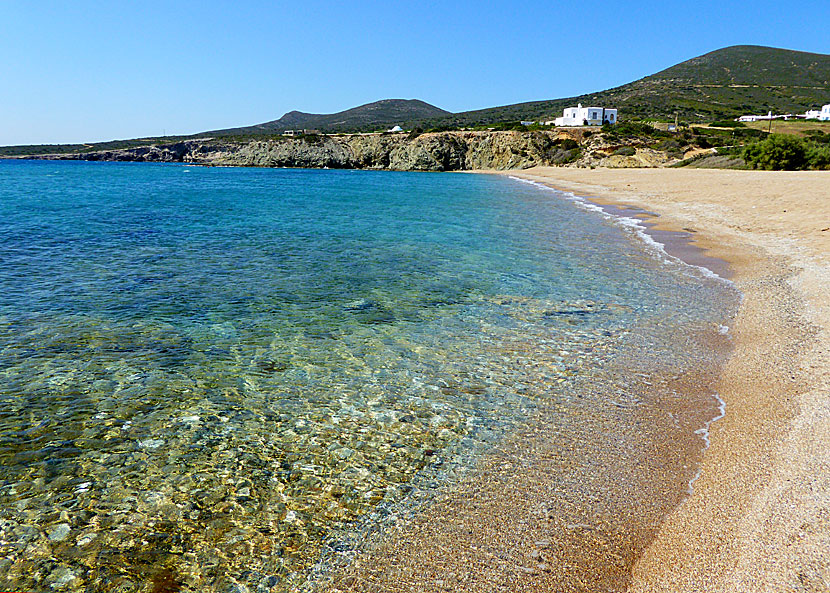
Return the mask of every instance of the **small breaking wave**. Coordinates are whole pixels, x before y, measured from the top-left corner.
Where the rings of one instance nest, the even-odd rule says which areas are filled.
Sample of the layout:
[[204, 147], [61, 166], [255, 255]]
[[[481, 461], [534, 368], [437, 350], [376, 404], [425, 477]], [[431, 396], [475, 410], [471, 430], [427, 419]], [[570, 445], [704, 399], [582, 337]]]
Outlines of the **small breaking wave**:
[[508, 178], [524, 183], [536, 186], [554, 192], [572, 203], [585, 210], [599, 213], [604, 218], [615, 223], [638, 236], [641, 241], [665, 262], [678, 265], [698, 275], [718, 281], [734, 287], [734, 283], [730, 280], [719, 275], [708, 268], [686, 262], [679, 258], [668, 253], [664, 244], [656, 240], [648, 232], [647, 228], [640, 219], [612, 214], [600, 206], [591, 202], [586, 198], [573, 193], [556, 189], [539, 182], [512, 176]]

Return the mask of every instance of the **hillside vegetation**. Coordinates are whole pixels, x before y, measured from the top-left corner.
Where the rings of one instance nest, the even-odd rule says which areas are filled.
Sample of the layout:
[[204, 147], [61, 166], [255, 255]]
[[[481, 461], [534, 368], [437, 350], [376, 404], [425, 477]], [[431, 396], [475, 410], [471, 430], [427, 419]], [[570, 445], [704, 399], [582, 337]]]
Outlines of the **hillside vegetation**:
[[758, 46], [743, 45], [723, 48], [683, 62], [657, 73], [619, 87], [574, 97], [529, 102], [456, 113], [451, 113], [422, 101], [393, 99], [367, 104], [334, 114], [311, 114], [293, 111], [276, 120], [252, 126], [207, 132], [201, 135], [218, 136], [282, 132], [291, 129], [314, 129], [326, 132], [347, 132], [374, 131], [397, 124], [405, 128], [446, 129], [496, 125], [524, 120], [550, 120], [561, 114], [564, 108], [578, 103], [618, 107], [622, 119], [680, 119], [695, 123], [735, 117], [746, 113], [787, 112], [797, 113], [830, 102], [830, 55]]
[[674, 119], [675, 115], [688, 122], [701, 122], [734, 117], [747, 113], [786, 112], [803, 112], [810, 108], [830, 102], [830, 55], [819, 54], [757, 46], [733, 46], [714, 51], [683, 62], [657, 73], [618, 87], [595, 93], [560, 99], [523, 103], [454, 114], [428, 123], [435, 125], [471, 126], [510, 120], [550, 119], [561, 114], [565, 107], [578, 104], [612, 106], [619, 109], [621, 119]]
[[808, 169], [823, 170], [830, 169], [830, 134], [824, 134], [819, 131], [804, 137], [797, 137], [789, 135], [772, 134], [762, 141], [748, 145], [741, 151], [741, 156], [748, 166], [754, 169], [771, 170], [797, 170]]
[[217, 136], [281, 132], [286, 130], [311, 129], [329, 132], [351, 132], [367, 130], [373, 131], [383, 127], [398, 125], [409, 127], [426, 119], [441, 118], [451, 113], [420, 100], [388, 99], [363, 105], [333, 114], [314, 114], [292, 111], [276, 120], [252, 126], [207, 132], [204, 135]]
[[[167, 145], [188, 140], [233, 142], [274, 141], [286, 130], [313, 130], [328, 134], [379, 131], [397, 124], [411, 131], [411, 139], [424, 131], [432, 132], [491, 128], [498, 131], [531, 131], [545, 126], [534, 125], [527, 129], [519, 121], [547, 121], [559, 116], [564, 108], [578, 103], [617, 107], [621, 122], [679, 119], [692, 127], [688, 144], [700, 148], [721, 147], [738, 159], [744, 145], [752, 140], [750, 133], [763, 136], [769, 124], [751, 124], [754, 130], [735, 128], [731, 119], [746, 113], [785, 112], [800, 113], [830, 102], [830, 55], [756, 46], [732, 46], [702, 55], [625, 85], [601, 92], [566, 98], [516, 104], [458, 113], [451, 113], [419, 100], [392, 99], [379, 101], [332, 114], [314, 114], [292, 111], [276, 120], [251, 126], [206, 132], [189, 136], [124, 140], [90, 144], [0, 147], [0, 156], [63, 154], [81, 155], [132, 148]], [[774, 132], [804, 134], [814, 127], [823, 128], [819, 123], [776, 122]], [[703, 123], [727, 129], [720, 132], [695, 128]], [[641, 128], [642, 149], [649, 138], [645, 128]], [[613, 155], [633, 162], [634, 155]]]

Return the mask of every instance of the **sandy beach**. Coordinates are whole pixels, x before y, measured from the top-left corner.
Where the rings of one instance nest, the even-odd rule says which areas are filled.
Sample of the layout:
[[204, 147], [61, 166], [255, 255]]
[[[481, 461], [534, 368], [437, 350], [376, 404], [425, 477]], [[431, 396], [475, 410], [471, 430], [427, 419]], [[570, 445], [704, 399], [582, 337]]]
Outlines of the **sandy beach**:
[[657, 214], [655, 228], [693, 232], [694, 243], [710, 256], [726, 260], [744, 298], [732, 333], [736, 346], [717, 387], [726, 404], [726, 416], [711, 426], [711, 447], [705, 452], [701, 475], [692, 494], [666, 520], [655, 539], [635, 565], [630, 591], [830, 591], [830, 175], [823, 172], [781, 172], [657, 169], [637, 170], [537, 168], [510, 174], [613, 205], [633, 205]]
[[[766, 172], [711, 170], [535, 168], [501, 173], [570, 191], [613, 210], [642, 218], [671, 254], [731, 278], [744, 296], [731, 329], [733, 350], [717, 377], [691, 377], [678, 391], [691, 394], [700, 384], [713, 387], [725, 403], [725, 415], [710, 426], [710, 438], [693, 491], [667, 508], [644, 511], [651, 499], [667, 495], [659, 486], [632, 479], [638, 486], [628, 492], [629, 523], [653, 520], [654, 530], [627, 526], [624, 509], [600, 495], [586, 508], [570, 507], [563, 487], [581, 489], [577, 482], [566, 486], [553, 480], [556, 445], [539, 429], [503, 443], [471, 480], [466, 480], [453, 492], [441, 494], [422, 516], [403, 524], [331, 583], [331, 591], [543, 591], [728, 592], [829, 591], [830, 575], [830, 281], [830, 174], [819, 172]], [[653, 449], [644, 462], [657, 477], [678, 446], [668, 441]], [[563, 524], [561, 516], [585, 517]], [[600, 484], [598, 493], [614, 490]]]

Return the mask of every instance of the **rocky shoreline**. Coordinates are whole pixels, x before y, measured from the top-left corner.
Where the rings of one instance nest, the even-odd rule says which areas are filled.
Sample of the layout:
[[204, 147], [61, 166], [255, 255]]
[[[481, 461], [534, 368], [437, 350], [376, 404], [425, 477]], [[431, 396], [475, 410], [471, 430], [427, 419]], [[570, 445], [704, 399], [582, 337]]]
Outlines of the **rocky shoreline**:
[[417, 135], [397, 134], [314, 135], [299, 137], [276, 137], [243, 141], [231, 139], [195, 139], [172, 143], [113, 150], [23, 157], [51, 160], [174, 162], [213, 166], [233, 166], [444, 171], [525, 169], [545, 165], [567, 165], [581, 167], [653, 167], [670, 163], [672, 159], [662, 152], [644, 147], [637, 147], [633, 154], [623, 156], [613, 154], [618, 147], [605, 141], [600, 134], [592, 135], [582, 130], [527, 132], [499, 131], [458, 131], [425, 133]]

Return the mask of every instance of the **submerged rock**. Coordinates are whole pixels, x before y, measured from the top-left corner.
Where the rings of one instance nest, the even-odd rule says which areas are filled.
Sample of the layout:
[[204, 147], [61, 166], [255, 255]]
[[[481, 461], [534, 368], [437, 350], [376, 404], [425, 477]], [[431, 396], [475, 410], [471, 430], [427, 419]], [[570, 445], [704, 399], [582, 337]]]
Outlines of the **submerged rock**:
[[365, 299], [359, 299], [352, 301], [343, 306], [344, 311], [364, 311], [369, 310], [377, 306], [376, 304], [369, 300]]
[[66, 523], [62, 523], [57, 525], [50, 530], [48, 534], [49, 539], [54, 542], [58, 542], [63, 541], [67, 538], [71, 530], [70, 525]]

